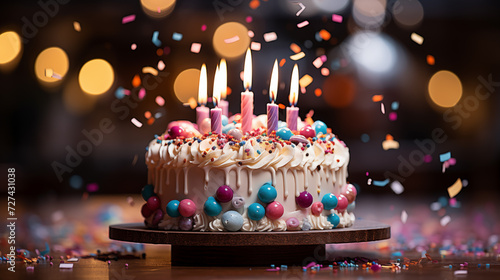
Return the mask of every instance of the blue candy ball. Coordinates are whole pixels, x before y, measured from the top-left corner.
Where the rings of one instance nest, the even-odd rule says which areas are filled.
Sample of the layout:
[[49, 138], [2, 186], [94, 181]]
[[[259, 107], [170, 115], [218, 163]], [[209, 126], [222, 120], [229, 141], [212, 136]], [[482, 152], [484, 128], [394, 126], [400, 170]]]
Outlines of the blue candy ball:
[[208, 197], [208, 198], [204, 204], [204, 209], [205, 213], [209, 216], [215, 216], [219, 215], [222, 210], [222, 207], [218, 201], [216, 201], [214, 197]]
[[223, 125], [222, 132], [222, 133], [226, 134], [231, 130], [235, 128], [236, 128], [234, 124], [232, 123], [228, 123], [230, 124]]
[[142, 188], [141, 193], [144, 200], [147, 201], [150, 197], [154, 195], [154, 186], [150, 184], [146, 185]]
[[224, 126], [228, 124], [228, 117], [224, 115], [222, 115], [221, 120], [222, 126]]
[[279, 128], [276, 132], [276, 136], [277, 136], [284, 140], [288, 140], [294, 135], [290, 129], [286, 127], [281, 127], [283, 128]]
[[180, 202], [177, 200], [172, 200], [167, 204], [166, 209], [166, 213], [171, 217], [178, 217], [180, 216], [179, 209], [178, 211]]
[[337, 197], [332, 193], [329, 193], [324, 195], [321, 201], [323, 203], [325, 211], [326, 210], [330, 210], [335, 208], [336, 206], [337, 208], [338, 201]]
[[333, 213], [327, 216], [327, 220], [332, 224], [334, 228], [336, 228], [340, 222], [340, 218], [337, 214]]
[[326, 134], [327, 132], [327, 125], [323, 122], [318, 120], [313, 123], [312, 127], [315, 131], [317, 136], [319, 133]]
[[243, 225], [244, 220], [240, 213], [239, 213], [235, 211], [231, 210], [224, 213], [221, 218], [222, 223], [225, 229], [229, 231], [236, 231], [240, 230]]
[[274, 201], [277, 196], [277, 192], [275, 188], [269, 183], [265, 183], [259, 190], [258, 192], [258, 196], [259, 200], [265, 203], [269, 203], [273, 201]]
[[252, 203], [248, 208], [248, 215], [249, 219], [257, 221], [261, 220], [265, 215], [265, 209], [261, 204], [257, 203]]

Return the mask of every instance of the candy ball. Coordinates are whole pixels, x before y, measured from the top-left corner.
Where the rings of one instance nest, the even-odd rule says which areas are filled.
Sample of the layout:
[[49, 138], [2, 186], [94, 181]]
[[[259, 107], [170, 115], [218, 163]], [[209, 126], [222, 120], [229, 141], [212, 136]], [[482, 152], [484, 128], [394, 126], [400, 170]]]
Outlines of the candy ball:
[[312, 138], [316, 136], [316, 132], [315, 131], [311, 126], [307, 125], [300, 129], [300, 135], [302, 135], [307, 138]]
[[153, 214], [153, 210], [150, 209], [147, 205], [147, 203], [145, 203], [141, 208], [141, 213], [144, 218], [148, 218], [149, 217]]
[[240, 140], [242, 138], [243, 134], [241, 130], [234, 128], [230, 130], [229, 131], [227, 134], [233, 137], [238, 140]]
[[166, 209], [166, 213], [171, 217], [179, 217], [180, 215], [179, 210], [179, 206], [180, 202], [177, 200], [172, 200], [167, 204]]
[[354, 193], [350, 192], [346, 192], [342, 194], [347, 198], [348, 202], [348, 203], [352, 203], [355, 199], [355, 197]]
[[147, 204], [149, 208], [153, 211], [160, 208], [160, 199], [156, 196], [152, 196], [147, 200]]
[[309, 144], [309, 140], [307, 140], [307, 138], [302, 135], [295, 135], [291, 137], [290, 138], [289, 140], [293, 143], [298, 144], [300, 143], [305, 144], [307, 144], [305, 145]]
[[296, 203], [302, 208], [306, 208], [312, 205], [313, 199], [312, 195], [309, 192], [305, 191], [304, 191], [300, 193], [298, 197], [296, 197]]
[[229, 186], [225, 185], [224, 185], [220, 187], [219, 187], [216, 192], [216, 197], [220, 202], [225, 203], [231, 201], [233, 197], [233, 191]]
[[235, 211], [231, 210], [224, 213], [221, 218], [222, 223], [225, 229], [229, 231], [236, 231], [240, 230], [243, 225], [244, 220], [240, 213], [239, 213]]
[[184, 231], [188, 231], [192, 230], [193, 226], [193, 220], [191, 218], [185, 217], [183, 217], [179, 219], [179, 224], [178, 222], [179, 229]]
[[146, 185], [142, 188], [141, 193], [144, 200], [147, 201], [150, 197], [154, 195], [154, 186], [150, 184]]
[[269, 203], [266, 208], [265, 212], [266, 217], [272, 220], [275, 220], [281, 218], [284, 213], [284, 209], [280, 202], [275, 201], [270, 203]]
[[188, 199], [183, 199], [179, 204], [178, 210], [179, 210], [180, 215], [182, 215], [184, 217], [190, 217], [194, 215], [196, 211], [196, 205], [192, 200]]
[[295, 135], [293, 133], [289, 128], [285, 127], [280, 127], [276, 132], [276, 136], [284, 140], [288, 140], [293, 136]]
[[229, 131], [233, 130], [234, 128], [235, 130], [235, 125], [232, 123], [228, 123], [230, 124], [223, 125], [222, 129], [222, 133], [227, 134], [229, 134]]
[[215, 216], [219, 215], [222, 210], [222, 207], [218, 201], [216, 201], [214, 197], [208, 197], [208, 198], [204, 204], [204, 209], [205, 213], [209, 216]]
[[323, 122], [318, 120], [316, 121], [315, 121], [311, 127], [315, 130], [316, 135], [320, 134], [320, 133], [324, 135], [325, 134], [327, 133], [327, 125]]
[[228, 124], [228, 117], [224, 115], [222, 115], [221, 120], [222, 126], [224, 126]]
[[161, 209], [156, 209], [158, 210], [154, 211], [153, 215], [152, 224], [153, 226], [157, 226], [163, 218], [164, 215]]
[[274, 201], [274, 200], [277, 196], [277, 192], [275, 188], [269, 183], [265, 183], [259, 190], [258, 193], [258, 197], [262, 202], [267, 203]]
[[349, 204], [346, 210], [348, 212], [352, 212], [354, 211], [356, 206], [356, 202], [354, 200], [353, 202]]
[[334, 228], [336, 228], [340, 222], [340, 218], [337, 214], [333, 213], [327, 216], [327, 220], [332, 224]]
[[211, 119], [209, 118], [205, 118], [200, 125], [199, 130], [200, 133], [203, 134], [207, 133], [211, 131]]
[[348, 184], [346, 188], [346, 192], [350, 192], [354, 193], [355, 196], [357, 196], [357, 190], [355, 186], [351, 184]]
[[180, 126], [172, 126], [168, 131], [170, 138], [176, 138], [182, 136], [184, 133], [184, 128], [183, 128]]
[[323, 196], [322, 201], [321, 201], [324, 207], [324, 209], [328, 210], [335, 209], [333, 208], [337, 207], [338, 201], [337, 197], [332, 193], [328, 193]]
[[338, 198], [338, 204], [335, 208], [337, 211], [342, 212], [347, 209], [348, 204], [348, 200], [345, 196], [341, 194]]
[[324, 208], [323, 203], [319, 202], [316, 202], [312, 204], [311, 211], [313, 215], [318, 216], [323, 212]]
[[242, 208], [245, 204], [245, 199], [242, 197], [233, 197], [232, 202], [232, 206], [237, 209], [238, 209]]
[[265, 209], [261, 204], [257, 203], [253, 203], [248, 207], [248, 211], [247, 214], [249, 218], [249, 219], [257, 221], [261, 220], [265, 215]]
[[299, 220], [297, 218], [293, 217], [286, 219], [287, 230], [297, 230], [299, 228], [300, 224]]

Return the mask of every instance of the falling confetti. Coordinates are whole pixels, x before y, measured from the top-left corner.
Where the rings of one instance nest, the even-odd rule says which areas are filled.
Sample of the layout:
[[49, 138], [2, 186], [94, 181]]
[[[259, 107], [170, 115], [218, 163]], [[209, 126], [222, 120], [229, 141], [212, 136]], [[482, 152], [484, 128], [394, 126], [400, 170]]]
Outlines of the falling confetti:
[[290, 45], [290, 49], [295, 53], [297, 53], [301, 52], [301, 48], [295, 43], [293, 43]]
[[251, 23], [253, 20], [252, 16], [247, 16], [245, 19], [245, 20], [247, 23]]
[[310, 75], [307, 74], [305, 75], [301, 78], [300, 77], [299, 84], [300, 86], [305, 88], [306, 87], [312, 83], [313, 79]]
[[97, 192], [99, 188], [98, 184], [96, 183], [89, 183], [86, 187], [87, 192]]
[[153, 34], [152, 38], [152, 42], [155, 46], [160, 47], [162, 42], [158, 39], [159, 35], [159, 31], [154, 31]]
[[148, 66], [142, 68], [142, 72], [146, 74], [147, 73], [152, 74], [150, 75], [157, 76], [158, 74], [158, 70], [155, 69], [155, 68]]
[[442, 218], [441, 217], [440, 223], [442, 227], [443, 225], [443, 227], [447, 225], [451, 220], [451, 217], [447, 215], [445, 216]]
[[324, 68], [321, 69], [321, 74], [324, 76], [328, 76], [330, 74], [330, 70], [329, 69], [324, 67]]
[[144, 117], [147, 119], [151, 118], [152, 115], [150, 111], [146, 111], [144, 114]]
[[442, 207], [440, 202], [433, 202], [432, 204], [431, 202], [430, 209], [433, 211], [437, 211], [441, 209], [441, 207]]
[[434, 65], [435, 64], [435, 60], [434, 56], [430, 55], [427, 55], [426, 59], [428, 64], [430, 65]]
[[142, 123], [135, 118], [132, 118], [131, 121], [136, 127], [140, 128], [144, 125]]
[[257, 42], [251, 42], [250, 48], [252, 49], [250, 50], [256, 51], [260, 51], [261, 47], [261, 43]]
[[234, 36], [230, 38], [224, 39], [224, 42], [228, 44], [233, 43], [234, 43], [240, 40], [239, 36], [237, 35]]
[[451, 152], [447, 152], [447, 153], [440, 154], [440, 161], [443, 162], [444, 162], [450, 159], [451, 157]]
[[323, 40], [328, 41], [331, 37], [331, 35], [327, 30], [323, 29], [319, 31], [319, 35]]
[[344, 18], [340, 15], [336, 14], [332, 14], [332, 20], [333, 22], [342, 23], [343, 19]]
[[314, 92], [315, 96], [319, 97], [320, 96], [322, 95], [322, 90], [320, 88], [316, 88]]
[[424, 38], [423, 37], [416, 33], [412, 33], [411, 36], [411, 40], [412, 40], [416, 43], [420, 45], [422, 45], [424, 40]]
[[310, 24], [309, 23], [308, 21], [304, 21], [297, 24], [298, 29], [299, 28], [302, 28]]
[[253, 31], [252, 30], [248, 30], [247, 35], [251, 38], [253, 38], [255, 35]]
[[162, 71], [162, 69], [163, 71], [165, 67], [165, 63], [161, 60], [160, 60], [157, 65], [158, 70]]
[[256, 9], [260, 6], [260, 1], [258, 0], [253, 0], [249, 3], [249, 7], [255, 10]]
[[201, 27], [201, 31], [206, 31], [207, 29], [207, 25], [205, 24], [204, 23]]
[[404, 210], [403, 210], [401, 214], [401, 220], [404, 225], [407, 221], [408, 217], [408, 216], [407, 212]]
[[373, 185], [381, 187], [385, 187], [390, 181], [389, 179], [386, 179], [382, 181], [373, 180]]
[[461, 191], [462, 187], [462, 182], [460, 178], [458, 178], [454, 184], [452, 186], [448, 187], [448, 193], [451, 199], [452, 198], [454, 197]]
[[73, 264], [71, 263], [60, 263], [59, 268], [62, 269], [71, 269], [73, 268]]
[[375, 95], [373, 96], [372, 97], [372, 101], [375, 102], [379, 102], [383, 100], [383, 95]]
[[139, 90], [138, 97], [140, 100], [144, 99], [144, 98], [146, 95], [146, 90], [143, 88], [142, 88]]
[[398, 181], [393, 181], [390, 186], [394, 193], [398, 194], [398, 195], [404, 192], [404, 188], [402, 184]]
[[300, 6], [300, 10], [296, 13], [296, 16], [298, 16], [304, 11], [306, 7], [301, 3], [299, 1], [298, 5]]
[[199, 43], [192, 43], [191, 48], [191, 52], [195, 53], [199, 53], [201, 49], [201, 44]]
[[399, 149], [399, 142], [395, 141], [392, 135], [388, 134], [386, 135], [386, 139], [387, 140], [383, 141], [382, 146], [384, 150], [395, 149]]
[[397, 119], [397, 113], [395, 112], [390, 112], [389, 115], [389, 120], [392, 121], [396, 121]]
[[305, 58], [305, 53], [303, 52], [299, 52], [301, 53], [298, 53], [294, 55], [290, 56], [290, 60], [291, 59], [295, 61], [302, 59], [304, 56]]
[[399, 102], [395, 101], [391, 103], [391, 109], [395, 111], [398, 110], [399, 106]]
[[136, 74], [133, 79], [132, 81], [132, 85], [133, 87], [137, 87], [140, 86], [141, 82], [140, 76], [137, 74]]
[[136, 15], [134, 14], [130, 15], [129, 15], [122, 18], [122, 24], [124, 24], [135, 21]]
[[280, 60], [279, 66], [282, 67], [286, 62], [286, 58], [285, 60], [284, 58]]
[[182, 40], [183, 36], [183, 34], [175, 32], [174, 32], [172, 36], [172, 39], [176, 41], [178, 41]]
[[382, 114], [385, 114], [385, 107], [384, 103], [381, 103], [381, 110]]
[[131, 50], [136, 50], [137, 48], [137, 46], [134, 42], [131, 46]]
[[165, 101], [163, 97], [159, 96], [158, 95], [155, 99], [155, 101], [159, 106], [163, 106], [165, 103]]
[[313, 62], [312, 64], [317, 68], [319, 68], [323, 65], [323, 61], [322, 61], [321, 57], [317, 57]]
[[75, 21], [73, 23], [74, 30], [78, 32], [82, 31], [81, 30], [81, 26], [79, 22]]
[[274, 41], [277, 40], [277, 34], [274, 32], [268, 32], [270, 33], [265, 33], [263, 36], [265, 41], [268, 42]]

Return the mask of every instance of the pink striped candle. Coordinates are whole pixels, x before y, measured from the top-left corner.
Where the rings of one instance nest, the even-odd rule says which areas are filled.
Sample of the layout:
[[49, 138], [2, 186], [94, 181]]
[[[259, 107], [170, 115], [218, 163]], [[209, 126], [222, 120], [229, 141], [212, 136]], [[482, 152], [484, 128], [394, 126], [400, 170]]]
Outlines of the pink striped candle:
[[252, 128], [253, 114], [254, 93], [250, 91], [252, 84], [252, 73], [251, 56], [250, 49], [247, 49], [245, 58], [244, 73], [244, 84], [245, 92], [241, 92], [241, 121], [242, 125], [241, 127], [243, 133], [250, 132]]
[[271, 103], [267, 104], [267, 135], [269, 136], [273, 131], [276, 132], [278, 128], [279, 110], [279, 106], [274, 103], [276, 99], [277, 95], [278, 81], [278, 67], [277, 60], [275, 60], [271, 77], [270, 88], [270, 97]]
[[222, 134], [222, 109], [218, 107], [221, 92], [221, 85], [219, 68], [217, 67], [214, 79], [213, 95], [212, 98], [215, 106], [216, 107], [210, 110], [211, 124], [211, 129], [212, 133], [217, 134]]

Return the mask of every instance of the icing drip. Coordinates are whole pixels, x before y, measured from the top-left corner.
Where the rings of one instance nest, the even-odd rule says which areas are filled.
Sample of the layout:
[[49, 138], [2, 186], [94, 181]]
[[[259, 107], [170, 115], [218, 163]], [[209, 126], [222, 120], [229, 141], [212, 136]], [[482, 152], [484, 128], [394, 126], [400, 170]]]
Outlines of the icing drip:
[[205, 179], [204, 180], [204, 190], [207, 190], [208, 188], [209, 174], [210, 168], [208, 167], [206, 167], [202, 170], [204, 170]]
[[183, 168], [184, 176], [184, 194], [187, 195], [188, 195], [188, 183], [187, 185], [188, 177], [188, 168], [186, 167]]
[[249, 169], [248, 172], [248, 194], [251, 195], [253, 191], [252, 186], [252, 174], [253, 170], [251, 169]]
[[300, 194], [300, 190], [298, 188], [298, 181], [297, 172], [294, 168], [292, 171], [292, 173], [294, 178], [295, 184], [295, 195], [297, 198]]
[[327, 219], [327, 217], [322, 214], [318, 216], [313, 215], [309, 215], [308, 218], [309, 221], [311, 225], [311, 229], [320, 230], [327, 229], [331, 229], [334, 227], [333, 226]]
[[180, 193], [179, 192], [179, 179], [180, 169], [175, 169], [176, 177], [176, 184], [175, 182], [176, 186], [176, 194]]
[[270, 167], [269, 169], [271, 173], [272, 183], [273, 187], [275, 185], [276, 179], [276, 172], [274, 168]]
[[237, 181], [236, 185], [238, 189], [241, 187], [241, 171], [242, 167], [237, 167], [236, 169], [236, 173]]
[[[161, 168], [160, 171], [160, 185], [158, 186], [158, 190], [155, 190], [155, 193], [157, 193], [161, 195], [162, 193], [163, 188], [160, 186], [162, 186], [164, 181], [163, 180], [164, 168]], [[155, 189], [157, 188], [155, 185]]]
[[307, 190], [308, 186], [307, 170], [307, 166], [305, 166], [303, 167], [304, 179], [304, 190]]
[[214, 231], [212, 232], [219, 231], [224, 231], [224, 227], [222, 223], [221, 219], [218, 218], [210, 222], [208, 227], [210, 231]]
[[229, 185], [229, 170], [231, 169], [227, 168], [224, 168], [224, 172], [225, 178], [224, 182], [226, 182], [223, 184], [228, 185]]
[[281, 169], [281, 171], [283, 178], [283, 186], [284, 198], [287, 198], [288, 196], [288, 189], [286, 183], [286, 177], [287, 169], [285, 168], [283, 169]]

